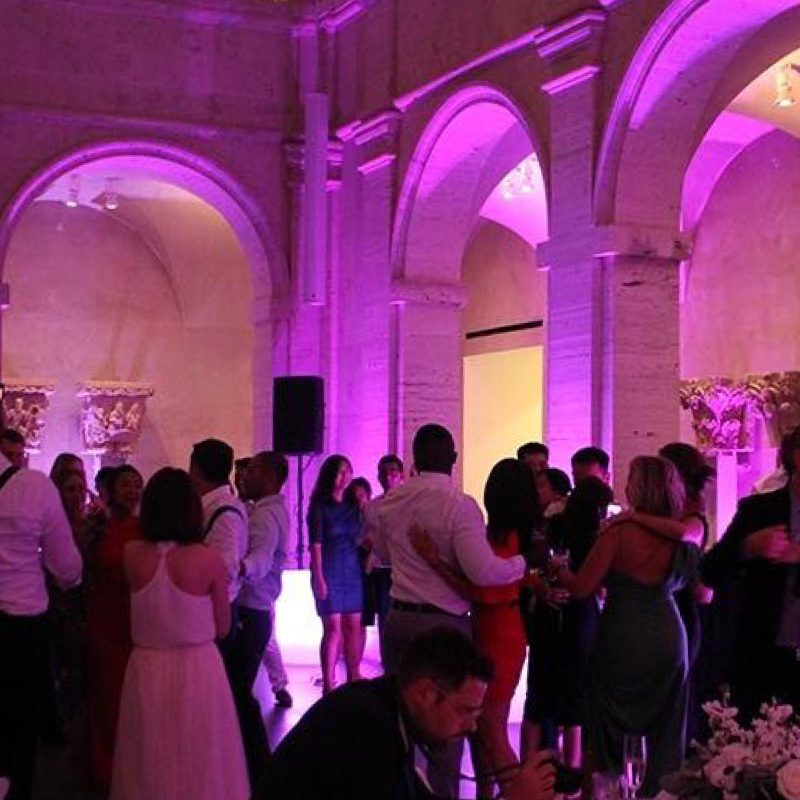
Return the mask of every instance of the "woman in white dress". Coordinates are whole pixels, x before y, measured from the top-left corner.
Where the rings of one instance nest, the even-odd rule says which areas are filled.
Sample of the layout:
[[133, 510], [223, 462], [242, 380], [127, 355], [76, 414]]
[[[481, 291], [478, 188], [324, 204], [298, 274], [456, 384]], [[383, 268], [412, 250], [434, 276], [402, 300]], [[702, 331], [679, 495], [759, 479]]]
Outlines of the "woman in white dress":
[[128, 544], [123, 562], [131, 593], [131, 618], [134, 649], [128, 664], [122, 694], [110, 800], [246, 800], [250, 793], [240, 732], [230, 689], [214, 638], [225, 636], [231, 623], [225, 569], [219, 556], [201, 543], [203, 538], [201, 503], [186, 472], [166, 467], [154, 475], [144, 489], [141, 511], [142, 540]]

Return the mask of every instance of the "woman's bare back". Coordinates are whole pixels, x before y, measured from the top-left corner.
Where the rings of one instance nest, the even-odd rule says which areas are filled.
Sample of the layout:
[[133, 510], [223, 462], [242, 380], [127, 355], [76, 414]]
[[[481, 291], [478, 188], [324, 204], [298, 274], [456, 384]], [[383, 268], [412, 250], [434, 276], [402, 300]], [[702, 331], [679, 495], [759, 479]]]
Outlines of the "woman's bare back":
[[641, 583], [649, 585], [660, 585], [670, 576], [676, 547], [680, 546], [678, 543], [652, 533], [645, 528], [631, 522], [624, 522], [619, 525], [617, 533], [619, 541], [611, 570], [622, 573]]
[[[166, 565], [169, 576], [175, 585], [184, 592], [200, 596], [209, 594], [214, 580], [218, 577], [219, 567], [217, 554], [201, 544], [193, 544], [173, 547], [166, 555]], [[129, 584], [133, 592], [143, 588], [154, 578], [161, 555], [157, 546], [148, 542], [136, 542], [126, 549], [125, 565]]]

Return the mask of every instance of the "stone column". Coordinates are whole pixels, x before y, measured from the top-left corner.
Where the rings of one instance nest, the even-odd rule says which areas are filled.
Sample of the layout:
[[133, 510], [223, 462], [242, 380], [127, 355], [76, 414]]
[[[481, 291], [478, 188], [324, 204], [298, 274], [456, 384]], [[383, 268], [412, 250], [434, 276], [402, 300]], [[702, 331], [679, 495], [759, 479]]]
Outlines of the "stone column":
[[605, 13], [601, 10], [584, 11], [544, 29], [536, 38], [537, 51], [548, 67], [550, 78], [543, 86], [550, 103], [549, 221], [550, 241], [538, 248], [537, 261], [549, 269], [545, 362], [545, 429], [553, 463], [565, 468], [573, 451], [582, 445], [600, 443], [601, 411], [594, 398], [599, 396], [603, 370], [598, 348], [602, 338], [602, 282], [592, 247], [585, 240], [593, 225], [592, 193], [595, 167], [597, 131], [597, 78], [600, 71], [602, 38], [605, 26]]
[[[341, 183], [342, 152], [340, 143], [329, 141], [327, 151], [325, 198], [326, 205], [324, 246], [320, 247], [317, 266], [322, 271], [321, 292], [310, 301], [305, 302], [297, 278], [305, 259], [307, 238], [305, 231], [309, 222], [305, 200], [305, 143], [301, 140], [294, 140], [286, 143], [285, 151], [292, 205], [292, 235], [293, 296], [289, 303], [279, 306], [273, 304], [269, 312], [272, 328], [272, 372], [276, 375], [321, 375], [324, 379], [325, 403], [325, 423], [324, 444], [326, 455], [339, 450], [337, 421], [338, 377], [338, 340], [339, 326], [337, 297], [340, 263], [339, 255], [338, 228], [340, 222], [338, 196]], [[291, 540], [287, 549], [297, 555], [296, 567], [306, 567], [304, 521], [306, 508], [298, 509], [298, 470], [302, 470], [302, 487], [305, 507], [313, 487], [323, 455], [290, 459], [290, 474], [285, 491], [292, 525]], [[269, 414], [272, 409], [270, 389]]]
[[462, 380], [461, 329], [461, 312], [466, 304], [466, 291], [459, 285], [425, 283], [399, 279], [393, 282], [391, 298], [393, 306], [393, 388], [395, 413], [392, 420], [395, 450], [410, 462], [413, 437], [420, 425], [433, 422], [441, 424], [450, 430], [460, 448], [462, 426], [461, 407]]
[[629, 463], [636, 455], [655, 454], [662, 445], [679, 438], [679, 407], [677, 401], [679, 386], [679, 272], [680, 254], [643, 255], [624, 252], [600, 258], [604, 291], [602, 307], [603, 333], [600, 352], [603, 368], [599, 397], [593, 397], [593, 403], [602, 409], [600, 443], [611, 453], [614, 484], [620, 491], [625, 485]]
[[390, 424], [392, 378], [389, 291], [392, 236], [397, 187], [397, 141], [401, 115], [392, 109], [338, 131], [345, 144], [341, 219], [345, 238], [338, 296], [340, 325], [338, 414], [340, 447], [351, 456], [356, 470], [372, 476], [379, 457], [395, 447]]
[[536, 40], [539, 54], [549, 65], [552, 77], [543, 87], [550, 98], [551, 141], [550, 184], [550, 240], [538, 248], [537, 259], [548, 268], [548, 296], [545, 425], [553, 463], [566, 468], [574, 451], [586, 445], [599, 445], [611, 453], [615, 487], [623, 488], [630, 459], [638, 454], [655, 452], [659, 446], [678, 437], [679, 317], [679, 262], [688, 257], [688, 244], [679, 233], [632, 225], [601, 225], [595, 218], [593, 196], [596, 165], [596, 142], [600, 125], [597, 100], [605, 17], [602, 10], [584, 11], [543, 31]]

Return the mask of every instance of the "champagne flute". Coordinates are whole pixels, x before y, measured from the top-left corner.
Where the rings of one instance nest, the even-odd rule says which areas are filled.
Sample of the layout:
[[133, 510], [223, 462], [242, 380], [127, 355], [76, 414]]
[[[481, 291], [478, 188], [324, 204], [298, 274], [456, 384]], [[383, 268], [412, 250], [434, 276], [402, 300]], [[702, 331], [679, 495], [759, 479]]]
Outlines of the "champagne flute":
[[647, 764], [647, 750], [645, 737], [638, 734], [625, 734], [623, 741], [623, 779], [627, 795], [634, 800], [643, 782]]

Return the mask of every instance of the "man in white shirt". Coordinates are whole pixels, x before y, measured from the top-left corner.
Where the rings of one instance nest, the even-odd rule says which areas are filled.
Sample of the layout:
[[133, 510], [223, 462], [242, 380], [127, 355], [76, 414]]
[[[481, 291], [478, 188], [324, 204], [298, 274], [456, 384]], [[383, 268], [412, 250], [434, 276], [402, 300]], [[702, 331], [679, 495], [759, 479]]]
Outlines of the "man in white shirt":
[[261, 715], [252, 713], [252, 682], [249, 678], [251, 649], [246, 621], [239, 619], [236, 602], [241, 586], [240, 567], [248, 549], [248, 517], [245, 505], [231, 492], [230, 479], [234, 463], [233, 449], [226, 443], [216, 439], [208, 439], [194, 445], [190, 461], [190, 474], [203, 506], [205, 533], [205, 543], [219, 552], [226, 567], [229, 595], [232, 605], [232, 621], [230, 634], [219, 644], [237, 711], [251, 784], [255, 785], [269, 755], [268, 739]]
[[274, 608], [282, 588], [282, 572], [286, 562], [289, 531], [289, 518], [284, 496], [280, 493], [288, 475], [288, 463], [285, 457], [277, 453], [265, 451], [255, 455], [248, 466], [245, 478], [247, 497], [252, 503], [249, 519], [249, 547], [241, 565], [243, 584], [237, 603], [238, 613], [246, 640], [248, 676], [250, 683], [250, 715], [260, 715], [260, 708], [251, 691], [267, 645], [274, 632]]
[[67, 589], [81, 582], [82, 562], [55, 486], [45, 475], [37, 471], [14, 468], [4, 455], [0, 455], [0, 606], [0, 775], [10, 779], [9, 800], [27, 800], [31, 797], [43, 684], [46, 671], [47, 638], [46, 615], [49, 600], [44, 578], [48, 572], [60, 587]]
[[[293, 704], [293, 699], [288, 689], [288, 676], [282, 658], [280, 647], [275, 634], [275, 609], [272, 608], [272, 633], [267, 644], [262, 661], [266, 671], [270, 685], [274, 695], [276, 705], [281, 708], [291, 708]], [[250, 512], [252, 506], [252, 502], [249, 497], [246, 482], [247, 469], [252, 461], [252, 457], [244, 457], [235, 460], [234, 485], [238, 495]]]
[[[390, 492], [377, 509], [373, 528], [374, 544], [379, 557], [388, 560], [392, 568], [391, 606], [381, 638], [381, 649], [384, 666], [389, 673], [396, 672], [404, 649], [416, 636], [440, 625], [449, 625], [470, 636], [469, 601], [449, 586], [414, 550], [409, 537], [411, 526], [417, 524], [426, 530], [436, 543], [441, 559], [477, 586], [505, 585], [519, 580], [526, 571], [525, 560], [520, 556], [505, 560], [496, 556], [489, 545], [482, 513], [476, 502], [453, 485], [451, 476], [457, 457], [452, 436], [443, 426], [428, 424], [417, 430], [413, 444], [414, 465], [418, 474]], [[457, 744], [441, 754], [429, 776], [435, 794], [456, 798], [458, 791], [461, 744]]]
[[[389, 564], [382, 562], [373, 549], [367, 561], [367, 589], [370, 594], [370, 609], [365, 600], [365, 608], [362, 614], [362, 626], [373, 626], [377, 617], [379, 631], [383, 629], [389, 608], [391, 579], [391, 569]], [[401, 485], [405, 480], [404, 464], [396, 454], [386, 454], [379, 460], [377, 468], [378, 481], [384, 493], [369, 502], [364, 511], [365, 529], [367, 541], [372, 542], [373, 536], [372, 532], [378, 509], [390, 491]]]

